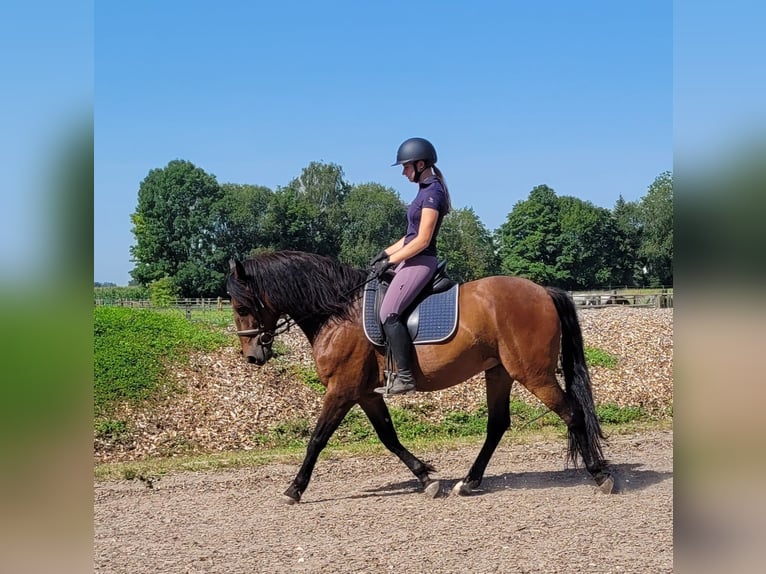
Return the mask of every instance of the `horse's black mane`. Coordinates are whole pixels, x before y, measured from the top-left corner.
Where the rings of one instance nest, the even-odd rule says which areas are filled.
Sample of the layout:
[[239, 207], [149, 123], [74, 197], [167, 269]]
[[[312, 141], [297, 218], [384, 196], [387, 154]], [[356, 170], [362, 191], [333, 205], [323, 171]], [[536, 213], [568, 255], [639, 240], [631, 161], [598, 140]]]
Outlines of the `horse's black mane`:
[[231, 296], [254, 309], [255, 301], [247, 288], [249, 284], [255, 288], [259, 297], [268, 302], [270, 307], [297, 320], [310, 317], [313, 322], [321, 322], [331, 317], [349, 319], [366, 278], [366, 271], [343, 265], [333, 258], [310, 253], [294, 251], [278, 251], [262, 253], [242, 262], [247, 276], [247, 282], [239, 281], [232, 276], [227, 279], [227, 290]]

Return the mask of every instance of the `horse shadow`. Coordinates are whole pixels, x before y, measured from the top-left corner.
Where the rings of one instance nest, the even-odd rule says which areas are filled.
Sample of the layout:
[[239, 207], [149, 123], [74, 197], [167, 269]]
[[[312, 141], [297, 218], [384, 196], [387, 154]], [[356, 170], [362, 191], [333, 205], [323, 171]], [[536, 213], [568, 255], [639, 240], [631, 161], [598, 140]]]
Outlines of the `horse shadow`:
[[[561, 488], [572, 488], [584, 485], [597, 487], [592, 478], [583, 468], [570, 468], [556, 471], [539, 471], [511, 472], [485, 476], [480, 487], [474, 490], [472, 496], [480, 496], [504, 491]], [[626, 494], [632, 492], [638, 492], [672, 478], [673, 471], [659, 471], [651, 469], [642, 469], [643, 465], [626, 463], [609, 465], [615, 482], [613, 494]], [[341, 498], [345, 499], [363, 499], [371, 497], [405, 496], [422, 490], [420, 483], [413, 478], [405, 481], [393, 482], [365, 489], [362, 494], [353, 494]], [[460, 479], [439, 479], [441, 484], [441, 497], [448, 496]], [[329, 500], [316, 500], [312, 502], [326, 502]]]
[[[540, 471], [512, 472], [485, 476], [480, 487], [476, 490], [475, 495], [506, 490], [528, 490], [558, 488], [570, 488], [582, 485], [596, 486], [593, 478], [583, 468], [569, 468], [557, 471]], [[608, 466], [615, 483], [613, 493], [620, 494], [631, 492], [638, 492], [672, 478], [673, 472], [642, 468], [643, 465], [635, 463], [622, 463]], [[450, 490], [458, 481], [450, 481]]]

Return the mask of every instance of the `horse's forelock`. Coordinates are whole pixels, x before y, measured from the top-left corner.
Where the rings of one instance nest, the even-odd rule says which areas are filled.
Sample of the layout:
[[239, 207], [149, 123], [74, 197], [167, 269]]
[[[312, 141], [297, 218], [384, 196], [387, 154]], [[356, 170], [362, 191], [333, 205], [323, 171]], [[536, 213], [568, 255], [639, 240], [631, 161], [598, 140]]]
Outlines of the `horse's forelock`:
[[227, 291], [230, 297], [251, 308], [255, 306], [255, 299], [247, 283], [247, 278], [238, 278], [233, 275], [229, 275], [226, 285]]

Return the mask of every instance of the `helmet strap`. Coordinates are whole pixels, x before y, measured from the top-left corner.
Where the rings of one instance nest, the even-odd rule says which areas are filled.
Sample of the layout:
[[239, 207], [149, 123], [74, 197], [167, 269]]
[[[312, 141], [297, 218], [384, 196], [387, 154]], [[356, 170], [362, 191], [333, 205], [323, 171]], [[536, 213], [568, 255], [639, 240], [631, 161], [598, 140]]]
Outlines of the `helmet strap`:
[[419, 183], [422, 173], [428, 168], [424, 166], [426, 162], [422, 162], [424, 163], [424, 165], [423, 169], [418, 170], [417, 165], [418, 165], [418, 161], [422, 161], [420, 160], [416, 160], [413, 165], [415, 173], [414, 182]]

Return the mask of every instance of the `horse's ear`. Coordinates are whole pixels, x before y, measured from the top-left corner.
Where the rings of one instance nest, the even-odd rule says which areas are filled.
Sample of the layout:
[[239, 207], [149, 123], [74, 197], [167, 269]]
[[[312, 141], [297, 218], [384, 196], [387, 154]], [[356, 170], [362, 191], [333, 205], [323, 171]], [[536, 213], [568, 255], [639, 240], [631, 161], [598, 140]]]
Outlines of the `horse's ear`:
[[233, 276], [237, 279], [244, 279], [246, 274], [244, 268], [242, 264], [239, 260], [233, 258], [229, 260], [230, 267], [230, 271]]

